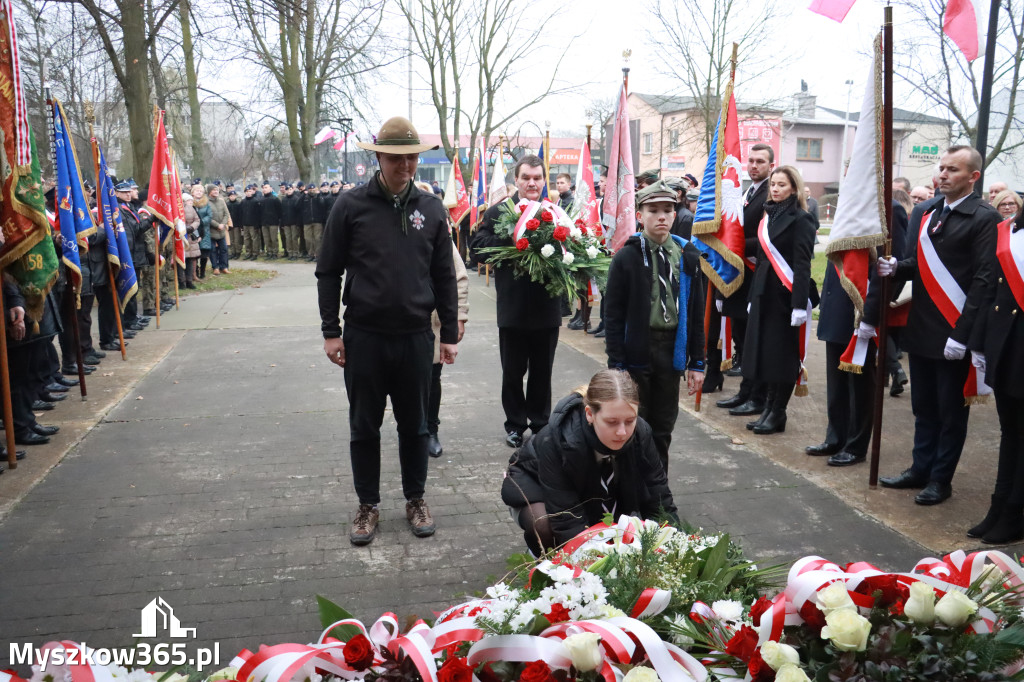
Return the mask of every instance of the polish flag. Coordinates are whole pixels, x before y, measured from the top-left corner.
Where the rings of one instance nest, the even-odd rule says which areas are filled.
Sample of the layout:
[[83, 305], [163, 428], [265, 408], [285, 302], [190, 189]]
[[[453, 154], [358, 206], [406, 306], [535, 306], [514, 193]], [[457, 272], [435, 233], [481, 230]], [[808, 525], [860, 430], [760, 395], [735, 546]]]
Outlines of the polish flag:
[[856, 0], [812, 0], [809, 10], [822, 15], [841, 23], [843, 21]]
[[336, 150], [342, 150], [348, 138], [353, 133], [347, 133], [344, 137], [338, 140], [332, 147]]
[[453, 169], [450, 175], [443, 202], [444, 206], [448, 208], [452, 222], [456, 227], [470, 210], [471, 202], [463, 178], [459, 161], [459, 151], [455, 150], [455, 158], [452, 162]]
[[328, 126], [324, 126], [316, 135], [314, 139], [314, 146], [318, 145], [331, 139], [336, 135], [336, 132]]
[[943, 30], [950, 39], [961, 50], [968, 61], [973, 61], [983, 54], [990, 14], [990, 5], [988, 0], [948, 0], [943, 21]]

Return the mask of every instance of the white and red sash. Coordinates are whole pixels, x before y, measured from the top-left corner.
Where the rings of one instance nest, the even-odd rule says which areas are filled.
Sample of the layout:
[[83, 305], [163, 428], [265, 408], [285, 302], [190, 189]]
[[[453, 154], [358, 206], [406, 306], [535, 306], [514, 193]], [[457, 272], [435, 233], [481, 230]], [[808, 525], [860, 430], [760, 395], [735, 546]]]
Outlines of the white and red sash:
[[997, 256], [1007, 283], [1018, 305], [1024, 308], [1024, 230], [1013, 231], [1013, 219], [1011, 218], [1000, 224], [997, 229]]
[[[767, 212], [765, 212], [758, 226], [758, 237], [760, 244], [777, 276], [786, 288], [791, 292], [793, 288], [793, 269], [771, 241], [768, 230], [769, 218]], [[810, 325], [812, 305], [808, 299], [806, 306], [807, 314], [807, 321], [800, 327], [800, 370], [798, 374], [794, 396], [807, 396], [808, 375], [805, 364], [807, 347], [809, 346], [811, 329]]]
[[733, 367], [732, 348], [732, 331], [731, 318], [723, 314], [720, 319], [721, 323], [718, 347], [722, 352], [722, 360], [720, 366], [721, 371], [727, 371]]

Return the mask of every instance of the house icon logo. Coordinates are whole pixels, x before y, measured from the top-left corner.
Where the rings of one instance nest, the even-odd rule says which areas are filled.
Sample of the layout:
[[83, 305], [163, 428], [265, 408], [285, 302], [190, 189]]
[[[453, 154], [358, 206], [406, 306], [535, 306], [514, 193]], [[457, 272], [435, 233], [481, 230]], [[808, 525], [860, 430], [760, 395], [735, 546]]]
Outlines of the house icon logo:
[[196, 627], [188, 628], [182, 627], [178, 619], [173, 613], [173, 608], [164, 600], [158, 596], [143, 608], [141, 612], [141, 632], [134, 635], [134, 637], [149, 638], [158, 637], [158, 631], [164, 631], [170, 638], [184, 638], [196, 636]]

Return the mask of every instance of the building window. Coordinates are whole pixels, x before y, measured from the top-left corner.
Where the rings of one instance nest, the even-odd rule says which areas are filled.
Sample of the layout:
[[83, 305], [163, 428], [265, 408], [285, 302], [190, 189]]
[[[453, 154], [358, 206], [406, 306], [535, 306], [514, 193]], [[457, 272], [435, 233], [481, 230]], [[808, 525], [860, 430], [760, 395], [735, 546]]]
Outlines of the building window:
[[797, 160], [802, 161], [822, 161], [822, 138], [797, 138]]
[[669, 130], [669, 148], [671, 152], [679, 148], [679, 130]]
[[643, 151], [644, 154], [649, 154], [653, 153], [653, 133], [645, 133], [642, 135]]

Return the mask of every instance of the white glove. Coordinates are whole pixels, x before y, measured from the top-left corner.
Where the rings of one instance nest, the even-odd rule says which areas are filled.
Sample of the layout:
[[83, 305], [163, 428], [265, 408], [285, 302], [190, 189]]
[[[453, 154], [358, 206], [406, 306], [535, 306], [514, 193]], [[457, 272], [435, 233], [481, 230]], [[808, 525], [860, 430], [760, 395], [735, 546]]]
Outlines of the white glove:
[[799, 327], [807, 322], [807, 313], [806, 309], [794, 308], [791, 314], [791, 327]]
[[724, 301], [721, 299], [717, 299], [715, 302], [716, 310], [720, 313], [724, 312], [723, 311], [723, 305]]
[[945, 359], [950, 360], [957, 360], [962, 359], [965, 355], [967, 350], [966, 346], [957, 342], [951, 338], [948, 338], [943, 352]]
[[895, 272], [897, 261], [894, 257], [890, 257], [887, 259], [883, 257], [879, 257], [876, 264], [878, 275], [884, 277], [891, 276]]
[[864, 322], [861, 321], [856, 331], [857, 336], [862, 339], [870, 339], [876, 337], [877, 335], [875, 327]]
[[977, 368], [979, 372], [984, 373], [986, 372], [986, 358], [984, 354], [976, 351], [972, 351], [972, 364]]
[[748, 302], [746, 309], [746, 312], [749, 314], [751, 310], [751, 303]]

